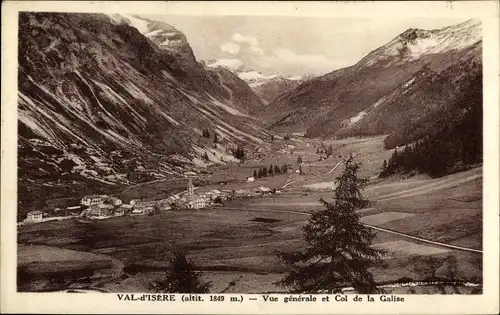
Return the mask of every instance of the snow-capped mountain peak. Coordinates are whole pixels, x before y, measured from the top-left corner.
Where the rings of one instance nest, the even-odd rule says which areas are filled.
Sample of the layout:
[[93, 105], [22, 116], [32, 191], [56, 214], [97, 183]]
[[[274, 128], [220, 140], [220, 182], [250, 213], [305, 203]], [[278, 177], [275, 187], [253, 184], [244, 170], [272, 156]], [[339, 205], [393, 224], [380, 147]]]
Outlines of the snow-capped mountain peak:
[[149, 19], [136, 15], [124, 14], [113, 14], [108, 15], [114, 23], [120, 24], [125, 23], [135, 28], [143, 35], [153, 42], [161, 49], [175, 52], [194, 60], [195, 58], [194, 54], [184, 34], [166, 22], [149, 20]]
[[368, 66], [385, 63], [388, 66], [410, 61], [416, 60], [426, 55], [441, 53], [452, 50], [457, 50], [465, 48], [474, 44], [481, 40], [481, 21], [473, 19], [456, 25], [435, 30], [426, 30], [411, 28], [399, 35], [387, 44], [373, 51], [360, 61], [357, 65]]

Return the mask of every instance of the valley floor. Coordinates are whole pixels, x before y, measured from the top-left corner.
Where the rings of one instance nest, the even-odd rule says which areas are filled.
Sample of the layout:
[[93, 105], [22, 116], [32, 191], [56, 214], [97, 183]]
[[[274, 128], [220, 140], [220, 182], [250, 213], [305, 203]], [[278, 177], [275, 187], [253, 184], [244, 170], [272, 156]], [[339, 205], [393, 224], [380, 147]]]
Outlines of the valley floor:
[[[276, 257], [276, 251], [293, 251], [303, 245], [301, 228], [307, 223], [310, 213], [323, 209], [319, 199], [331, 200], [335, 177], [342, 172], [340, 161], [351, 153], [361, 163], [361, 176], [369, 177], [371, 181], [364, 194], [374, 205], [360, 212], [362, 223], [374, 227], [377, 234], [373, 246], [388, 251], [383, 263], [372, 270], [377, 283], [389, 283], [405, 277], [416, 281], [434, 277], [478, 283], [482, 283], [482, 167], [436, 179], [423, 175], [417, 175], [411, 178], [395, 177], [380, 180], [376, 177], [384, 160], [392, 153], [383, 149], [383, 137], [370, 138], [323, 141], [325, 146], [332, 144], [335, 154], [322, 162], [316, 151], [320, 144], [319, 140], [301, 139], [274, 142], [262, 148], [261, 159], [256, 158], [241, 165], [231, 165], [216, 170], [208, 177], [212, 182], [202, 189], [250, 189], [262, 186], [284, 190], [282, 194], [233, 200], [226, 203], [222, 208], [178, 211], [164, 211], [154, 216], [128, 216], [106, 220], [87, 222], [76, 219], [23, 226], [18, 229], [18, 282], [20, 291], [33, 291], [66, 289], [68, 285], [47, 281], [55, 275], [90, 277], [91, 284], [72, 284], [68, 287], [90, 287], [109, 292], [128, 292], [147, 291], [150, 282], [164, 275], [172, 251], [182, 249], [188, 253], [188, 257], [203, 273], [203, 277], [212, 282], [212, 292], [238, 292], [242, 293], [283, 292], [275, 283], [287, 270]], [[303, 160], [304, 175], [290, 174], [258, 179], [254, 182], [246, 182], [246, 177], [251, 176], [254, 169], [271, 164], [295, 164], [299, 154]], [[423, 285], [414, 287], [384, 287], [386, 293], [477, 293], [477, 287], [445, 285]], [[156, 182], [140, 189], [160, 189], [164, 183]]]

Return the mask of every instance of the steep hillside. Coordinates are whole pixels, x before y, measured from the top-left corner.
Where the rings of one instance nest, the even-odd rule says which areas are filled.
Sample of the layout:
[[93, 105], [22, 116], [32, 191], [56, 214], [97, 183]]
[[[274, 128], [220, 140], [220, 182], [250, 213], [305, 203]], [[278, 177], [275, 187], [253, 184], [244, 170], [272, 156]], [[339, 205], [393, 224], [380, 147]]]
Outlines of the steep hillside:
[[[109, 15], [116, 24], [126, 24], [136, 28], [146, 37], [154, 43], [160, 48], [168, 52], [173, 52], [178, 54], [180, 58], [184, 59], [192, 65], [199, 67], [204, 64], [197, 63], [193, 52], [189, 44], [185, 35], [169, 24], [161, 21], [155, 21], [135, 15], [114, 14]], [[247, 114], [259, 111], [263, 104], [262, 100], [256, 95], [248, 85], [234, 74], [226, 69], [219, 67], [215, 68], [209, 67], [204, 67], [210, 76], [223, 87], [227, 95], [228, 105], [241, 112]]]
[[[224, 61], [220, 60], [209, 60], [206, 67], [214, 69], [224, 69], [236, 75], [248, 84], [253, 92], [266, 104], [277, 98], [280, 95], [296, 87], [303, 82], [309, 80], [312, 76], [298, 76], [288, 77], [277, 74], [266, 75], [254, 70], [247, 70], [243, 64], [236, 68], [226, 65]], [[262, 111], [253, 111], [257, 114], [262, 114]]]
[[[207, 151], [210, 163], [224, 163], [233, 159], [229, 151], [239, 145], [252, 145], [260, 142], [269, 134], [256, 125], [256, 121], [237, 109], [253, 107], [245, 97], [234, 98], [224, 85], [195, 60], [187, 43], [177, 42], [159, 46], [140, 33], [138, 29], [99, 14], [35, 13], [21, 13], [19, 17], [19, 88], [18, 92], [19, 134], [18, 166], [20, 182], [20, 196], [45, 197], [46, 191], [24, 193], [41, 182], [52, 190], [61, 190], [60, 186], [92, 181], [98, 185], [111, 186], [130, 183], [127, 173], [130, 168], [137, 168], [148, 173], [143, 180], [168, 177], [207, 163], [201, 159]], [[218, 134], [219, 142], [215, 147], [213, 141], [202, 137], [203, 129]]]
[[419, 120], [445, 105], [452, 106], [453, 101], [463, 90], [449, 87], [459, 81], [462, 88], [467, 86], [469, 78], [465, 73], [471, 69], [480, 70], [481, 46], [481, 25], [479, 21], [472, 20], [450, 27], [429, 31], [414, 29], [407, 30], [387, 44], [372, 52], [353, 66], [334, 71], [324, 76], [307, 81], [291, 91], [280, 96], [267, 107], [268, 126], [277, 131], [307, 131], [306, 136], [336, 136], [384, 134], [393, 132], [395, 128], [404, 128], [409, 119]]
[[463, 50], [446, 54], [446, 60], [455, 60], [453, 64], [444, 70], [437, 69], [430, 64], [415, 74], [412, 78], [378, 101], [373, 105], [355, 116], [343, 121], [343, 126], [336, 134], [344, 136], [360, 134], [381, 134], [389, 131], [390, 135], [386, 141], [386, 147], [392, 148], [418, 139], [452, 120], [455, 113], [459, 112], [476, 104], [471, 102], [464, 105], [462, 101], [472, 91], [482, 91], [482, 62], [481, 58], [482, 52], [481, 41]]
[[254, 114], [259, 113], [265, 105], [263, 101], [245, 81], [232, 72], [225, 68], [221, 67], [212, 68], [207, 66], [207, 70], [214, 79], [219, 80], [221, 86], [225, 87], [230, 95], [229, 100], [233, 106], [245, 113]]
[[255, 93], [260, 97], [267, 103], [271, 102], [275, 99], [280, 95], [296, 87], [306, 80], [309, 79], [298, 76], [294, 77], [287, 77], [276, 75], [265, 76], [255, 71], [249, 72], [242, 72], [238, 74], [239, 77], [247, 82]]

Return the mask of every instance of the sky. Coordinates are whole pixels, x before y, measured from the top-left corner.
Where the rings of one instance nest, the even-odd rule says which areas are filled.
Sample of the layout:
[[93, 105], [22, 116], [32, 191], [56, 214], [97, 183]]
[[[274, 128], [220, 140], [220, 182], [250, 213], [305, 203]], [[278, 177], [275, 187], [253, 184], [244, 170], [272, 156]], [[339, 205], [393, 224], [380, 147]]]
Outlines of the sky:
[[264, 74], [279, 74], [287, 76], [320, 75], [354, 64], [371, 51], [387, 43], [409, 28], [435, 29], [459, 23], [467, 20], [454, 18], [441, 19], [393, 18], [387, 19], [312, 17], [284, 16], [200, 16], [148, 15], [147, 18], [166, 22], [185, 34], [197, 60], [209, 61], [214, 60], [234, 70], [241, 69], [258, 71]]

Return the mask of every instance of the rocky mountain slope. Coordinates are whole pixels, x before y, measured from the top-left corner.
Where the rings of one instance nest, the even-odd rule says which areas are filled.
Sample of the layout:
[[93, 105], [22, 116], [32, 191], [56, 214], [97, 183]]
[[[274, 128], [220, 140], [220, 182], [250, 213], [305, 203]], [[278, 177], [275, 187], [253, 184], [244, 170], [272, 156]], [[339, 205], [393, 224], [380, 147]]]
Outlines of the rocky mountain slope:
[[[257, 96], [266, 104], [277, 98], [280, 95], [296, 87], [311, 78], [311, 76], [291, 76], [289, 77], [277, 74], [266, 75], [254, 70], [247, 70], [243, 64], [237, 68], [225, 66], [221, 60], [209, 60], [207, 63], [207, 68], [228, 70], [238, 76], [242, 80], [246, 82]], [[256, 111], [257, 115], [260, 112]]]
[[[306, 131], [306, 136], [341, 136], [387, 134], [398, 134], [399, 140], [394, 141], [394, 145], [408, 142], [419, 136], [415, 129], [424, 130], [438, 111], [454, 111], [458, 109], [453, 105], [469, 88], [474, 88], [477, 83], [476, 76], [481, 72], [482, 60], [481, 21], [471, 20], [460, 24], [437, 30], [410, 29], [395, 38], [387, 44], [373, 51], [355, 65], [334, 71], [324, 76], [307, 81], [291, 91], [280, 96], [268, 106], [268, 125], [273, 129], [279, 131]], [[413, 130], [408, 129], [411, 121]]]
[[238, 76], [249, 84], [253, 91], [267, 103], [268, 103], [275, 99], [280, 95], [296, 87], [309, 78], [300, 76], [289, 77], [273, 74], [275, 75], [264, 75], [256, 71], [243, 71], [238, 73]]
[[[258, 126], [258, 122], [242, 110], [261, 104], [250, 90], [234, 91], [222, 82], [219, 76], [206, 70], [204, 66], [196, 61], [184, 36], [166, 23], [127, 21], [100, 14], [41, 13], [21, 13], [19, 17], [19, 67], [18, 80], [19, 146], [18, 165], [21, 196], [41, 197], [29, 189], [40, 182], [54, 190], [62, 190], [59, 186], [90, 181], [96, 185], [127, 184], [131, 182], [127, 175], [130, 168], [142, 170], [150, 179], [163, 178], [212, 163], [224, 163], [234, 160], [229, 150], [239, 145], [253, 146], [270, 135]], [[217, 132], [219, 143], [214, 144], [212, 138], [207, 139], [201, 136], [205, 128], [212, 136]], [[202, 160], [206, 152], [210, 161]], [[37, 194], [47, 194], [46, 190], [40, 190]]]

